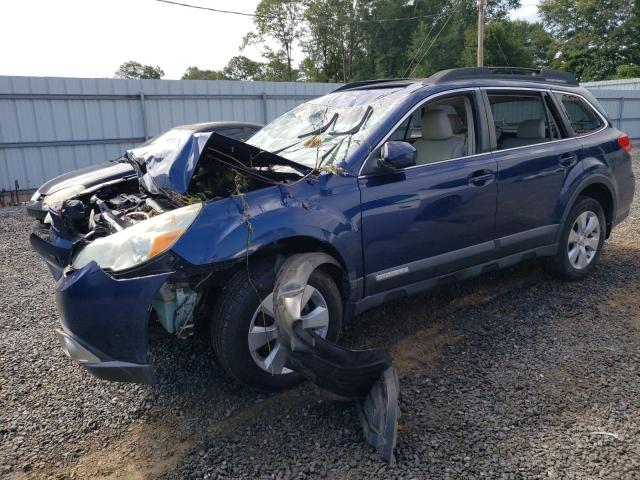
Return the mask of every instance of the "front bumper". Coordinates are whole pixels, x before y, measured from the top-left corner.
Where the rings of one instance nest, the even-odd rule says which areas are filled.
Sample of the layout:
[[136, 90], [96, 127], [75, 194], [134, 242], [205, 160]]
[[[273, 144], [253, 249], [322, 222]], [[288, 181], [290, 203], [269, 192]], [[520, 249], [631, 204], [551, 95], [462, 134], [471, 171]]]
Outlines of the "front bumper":
[[26, 210], [29, 216], [43, 222], [48, 212], [48, 208], [44, 206], [43, 202], [40, 200], [31, 200], [26, 203]]
[[60, 276], [56, 286], [56, 299], [61, 318], [61, 329], [57, 334], [65, 352], [90, 372], [101, 379], [142, 383], [154, 383], [153, 369], [148, 363], [148, 324], [152, 298], [172, 272], [132, 278], [115, 279], [93, 262], [83, 268]]

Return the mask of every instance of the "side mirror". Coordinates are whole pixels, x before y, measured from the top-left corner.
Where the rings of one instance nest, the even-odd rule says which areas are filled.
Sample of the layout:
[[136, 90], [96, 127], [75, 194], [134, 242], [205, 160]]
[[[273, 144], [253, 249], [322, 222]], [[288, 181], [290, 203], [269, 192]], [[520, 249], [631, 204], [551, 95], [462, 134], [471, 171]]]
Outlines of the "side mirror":
[[417, 165], [416, 164], [417, 153], [415, 148], [409, 143], [402, 141], [387, 141], [382, 147], [381, 152], [381, 156], [378, 164], [387, 169], [397, 170]]

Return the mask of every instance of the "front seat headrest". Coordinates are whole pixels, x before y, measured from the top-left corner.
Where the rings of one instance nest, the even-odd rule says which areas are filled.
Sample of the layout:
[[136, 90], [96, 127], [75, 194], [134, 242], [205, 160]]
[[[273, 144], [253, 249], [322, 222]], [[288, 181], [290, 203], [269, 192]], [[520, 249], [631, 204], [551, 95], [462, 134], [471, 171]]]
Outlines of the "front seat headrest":
[[434, 110], [429, 110], [425, 111], [422, 117], [422, 129], [423, 139], [432, 140], [443, 140], [448, 139], [454, 136], [450, 120], [446, 112], [442, 110], [436, 109]]
[[458, 114], [448, 114], [449, 119], [452, 126], [452, 129], [454, 134], [459, 134], [464, 132], [464, 125], [462, 120]]
[[517, 138], [526, 139], [545, 139], [545, 122], [541, 119], [530, 119], [524, 121], [519, 125], [517, 133]]

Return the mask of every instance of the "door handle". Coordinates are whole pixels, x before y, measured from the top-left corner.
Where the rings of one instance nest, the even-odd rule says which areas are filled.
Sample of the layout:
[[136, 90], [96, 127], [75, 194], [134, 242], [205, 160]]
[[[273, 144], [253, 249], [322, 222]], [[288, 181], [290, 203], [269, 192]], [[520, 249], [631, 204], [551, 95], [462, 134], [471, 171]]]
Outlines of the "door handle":
[[486, 170], [476, 172], [472, 173], [468, 178], [468, 184], [475, 186], [482, 186], [491, 181], [495, 176], [494, 172]]
[[578, 159], [578, 158], [576, 154], [565, 154], [560, 157], [559, 163], [561, 167], [565, 168], [569, 168], [576, 164]]

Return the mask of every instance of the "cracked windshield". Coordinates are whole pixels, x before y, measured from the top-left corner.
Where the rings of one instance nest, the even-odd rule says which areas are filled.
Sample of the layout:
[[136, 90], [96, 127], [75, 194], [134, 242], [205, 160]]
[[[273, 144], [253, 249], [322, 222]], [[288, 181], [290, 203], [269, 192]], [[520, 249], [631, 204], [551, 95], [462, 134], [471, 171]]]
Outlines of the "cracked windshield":
[[350, 151], [365, 141], [374, 128], [400, 103], [408, 96], [412, 89], [387, 88], [333, 93], [298, 106], [275, 120], [247, 141], [250, 144], [312, 168], [341, 163], [346, 159]]

